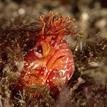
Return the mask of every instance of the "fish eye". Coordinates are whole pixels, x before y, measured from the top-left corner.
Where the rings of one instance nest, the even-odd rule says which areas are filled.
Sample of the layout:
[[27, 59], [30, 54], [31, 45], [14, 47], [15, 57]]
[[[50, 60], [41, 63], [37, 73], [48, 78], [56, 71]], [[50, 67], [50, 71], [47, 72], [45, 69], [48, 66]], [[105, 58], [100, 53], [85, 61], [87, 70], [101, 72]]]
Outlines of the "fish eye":
[[43, 54], [43, 50], [41, 45], [40, 45], [35, 48], [35, 52], [40, 53], [38, 54]]

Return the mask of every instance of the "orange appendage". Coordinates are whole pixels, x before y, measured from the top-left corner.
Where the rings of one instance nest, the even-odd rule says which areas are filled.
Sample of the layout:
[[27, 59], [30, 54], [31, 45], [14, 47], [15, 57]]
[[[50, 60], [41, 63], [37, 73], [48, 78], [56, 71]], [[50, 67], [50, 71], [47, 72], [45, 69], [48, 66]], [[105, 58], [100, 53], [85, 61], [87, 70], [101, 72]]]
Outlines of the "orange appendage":
[[40, 16], [40, 20], [39, 21], [42, 26], [42, 28], [40, 34], [42, 38], [45, 38], [45, 36], [53, 36], [53, 40], [54, 39], [59, 41], [62, 40], [65, 35], [74, 35], [78, 34], [79, 29], [78, 28], [76, 23], [74, 19], [69, 17], [65, 17], [58, 14], [58, 13], [51, 12], [46, 16]]

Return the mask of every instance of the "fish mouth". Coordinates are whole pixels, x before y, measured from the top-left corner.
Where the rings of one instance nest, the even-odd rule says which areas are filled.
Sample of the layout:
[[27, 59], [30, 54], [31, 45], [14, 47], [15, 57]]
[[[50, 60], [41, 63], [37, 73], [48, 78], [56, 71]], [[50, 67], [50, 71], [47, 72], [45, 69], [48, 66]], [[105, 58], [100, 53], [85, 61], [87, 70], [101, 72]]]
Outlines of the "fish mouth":
[[20, 81], [23, 86], [26, 87], [31, 88], [31, 87], [44, 86], [46, 82], [46, 78], [40, 77], [42, 76], [38, 77], [37, 75], [33, 74], [28, 74], [30, 75], [24, 76], [23, 79], [22, 77]]

